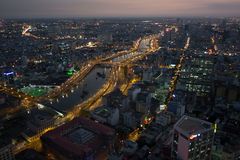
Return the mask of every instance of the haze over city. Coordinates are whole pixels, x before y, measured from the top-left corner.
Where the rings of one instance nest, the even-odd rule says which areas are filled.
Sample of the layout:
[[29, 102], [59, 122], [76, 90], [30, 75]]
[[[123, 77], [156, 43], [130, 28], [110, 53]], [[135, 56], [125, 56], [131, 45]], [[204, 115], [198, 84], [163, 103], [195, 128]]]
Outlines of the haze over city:
[[148, 17], [155, 16], [153, 17], [178, 16], [202, 16], [215, 17], [240, 16], [240, 0], [173, 0], [20, 0], [0, 0], [0, 16], [7, 18], [38, 18], [45, 17], [43, 18], [62, 17]]

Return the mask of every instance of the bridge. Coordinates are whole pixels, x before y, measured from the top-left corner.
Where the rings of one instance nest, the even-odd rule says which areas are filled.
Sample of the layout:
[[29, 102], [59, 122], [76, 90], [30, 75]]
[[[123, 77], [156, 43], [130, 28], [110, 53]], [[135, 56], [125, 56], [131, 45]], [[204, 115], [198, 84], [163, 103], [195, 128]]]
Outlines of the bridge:
[[[0, 84], [0, 92], [5, 94], [8, 95], [21, 99], [21, 106], [25, 107], [23, 108], [29, 108], [32, 104], [33, 106], [33, 102], [35, 101], [35, 98], [34, 97], [27, 94], [21, 91], [16, 88], [12, 87], [2, 84]], [[9, 110], [10, 114], [11, 113], [13, 112]], [[7, 112], [6, 113], [7, 115]]]
[[29, 98], [29, 99], [34, 97], [31, 96], [26, 94], [27, 93], [22, 92], [16, 88], [12, 87], [2, 84], [0, 84], [0, 92], [5, 93], [5, 94], [10, 95], [14, 97], [22, 99]]
[[[82, 110], [93, 110], [97, 105], [103, 96], [113, 91], [117, 85], [119, 80], [121, 77], [121, 73], [120, 66], [116, 65], [112, 65], [111, 68], [110, 74], [108, 76], [106, 81], [98, 91], [85, 101], [80, 104], [77, 105], [72, 107], [72, 110], [68, 112], [65, 116], [60, 119], [56, 119], [56, 121], [67, 122], [80, 115]], [[38, 100], [38, 101], [45, 100], [49, 100], [52, 98], [58, 97], [64, 93], [68, 92], [68, 90], [72, 88], [90, 72], [96, 65], [100, 64], [104, 61], [106, 63], [110, 61], [114, 58], [116, 58], [116, 56], [111, 56], [113, 57], [102, 60], [104, 59], [94, 60], [96, 61], [90, 61], [84, 65], [83, 69], [75, 74], [64, 83], [60, 86], [55, 89], [47, 95]], [[56, 126], [49, 128], [47, 128], [40, 133], [34, 136], [35, 140], [34, 141], [30, 141], [23, 144], [18, 144], [14, 146], [13, 151], [15, 154], [22, 150], [30, 148], [34, 148], [36, 145], [36, 143], [40, 143], [40, 136], [50, 130], [54, 129], [57, 125]], [[159, 48], [157, 44], [155, 48], [148, 49], [143, 51], [139, 54], [134, 55], [120, 61], [117, 63], [121, 63], [121, 65], [126, 66], [129, 64], [141, 59], [159, 49]], [[128, 52], [122, 52], [118, 53], [117, 52], [118, 56], [123, 56], [125, 54], [129, 54], [132, 50]], [[155, 40], [150, 40], [149, 42], [149, 46], [154, 46]], [[140, 46], [142, 40], [138, 41], [138, 46]], [[159, 38], [157, 37], [152, 37], [155, 38]]]
[[98, 65], [98, 61], [90, 61], [90, 62], [84, 65], [79, 72], [76, 73], [65, 82], [63, 83], [59, 86], [54, 89], [44, 96], [38, 98], [37, 101], [38, 102], [46, 101], [54, 99], [65, 93], [66, 93], [70, 92], [73, 87], [74, 89], [74, 85], [75, 86], [87, 76], [89, 72], [91, 72], [94, 67], [95, 67], [97, 63]]
[[22, 103], [21, 103], [23, 107], [28, 108], [32, 107], [34, 104], [43, 102], [44, 101], [52, 101], [52, 100], [57, 98], [62, 95], [64, 95], [70, 92], [73, 88], [77, 86], [79, 82], [83, 80], [92, 70], [95, 66], [100, 64], [107, 65], [111, 67], [118, 66], [123, 66], [143, 58], [149, 54], [159, 49], [158, 45], [158, 41], [159, 35], [150, 35], [152, 36], [148, 36], [141, 38], [140, 38], [136, 41], [135, 41], [133, 46], [128, 52], [127, 50], [119, 52], [110, 56], [102, 58], [95, 60], [91, 60], [84, 64], [80, 71], [76, 73], [65, 82], [61, 84], [62, 85], [56, 87], [47, 94], [43, 96], [39, 97], [33, 97], [22, 92], [15, 88], [6, 86], [0, 85], [0, 91], [12, 96], [22, 99]]

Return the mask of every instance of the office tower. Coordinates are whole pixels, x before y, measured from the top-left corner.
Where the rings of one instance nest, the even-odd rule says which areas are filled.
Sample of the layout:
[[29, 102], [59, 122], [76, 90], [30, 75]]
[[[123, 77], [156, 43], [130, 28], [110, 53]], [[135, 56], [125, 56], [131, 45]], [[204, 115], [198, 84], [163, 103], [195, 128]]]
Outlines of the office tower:
[[211, 149], [213, 141], [214, 133], [214, 131], [211, 123], [195, 118], [193, 118], [188, 116], [184, 116], [175, 124], [174, 129], [172, 147], [172, 159], [189, 160], [207, 160], [211, 159]]

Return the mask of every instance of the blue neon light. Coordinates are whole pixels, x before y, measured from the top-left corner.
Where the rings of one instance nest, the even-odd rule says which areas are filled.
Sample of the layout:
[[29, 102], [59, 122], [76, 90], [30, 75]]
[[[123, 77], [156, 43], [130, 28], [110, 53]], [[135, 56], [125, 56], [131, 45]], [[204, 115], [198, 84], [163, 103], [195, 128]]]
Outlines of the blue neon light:
[[2, 73], [7, 76], [12, 75], [15, 73], [13, 72], [5, 72], [7, 73]]

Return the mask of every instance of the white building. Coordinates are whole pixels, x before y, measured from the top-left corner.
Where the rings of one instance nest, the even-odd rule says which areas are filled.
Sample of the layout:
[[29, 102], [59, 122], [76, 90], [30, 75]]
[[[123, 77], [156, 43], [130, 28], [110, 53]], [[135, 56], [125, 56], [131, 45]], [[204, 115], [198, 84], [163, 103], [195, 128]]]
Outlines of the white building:
[[92, 112], [91, 113], [92, 118], [93, 118], [98, 121], [102, 123], [105, 123], [110, 125], [113, 126], [117, 125], [119, 122], [119, 109], [117, 108], [108, 107], [102, 106], [104, 107], [100, 107], [96, 109]]

